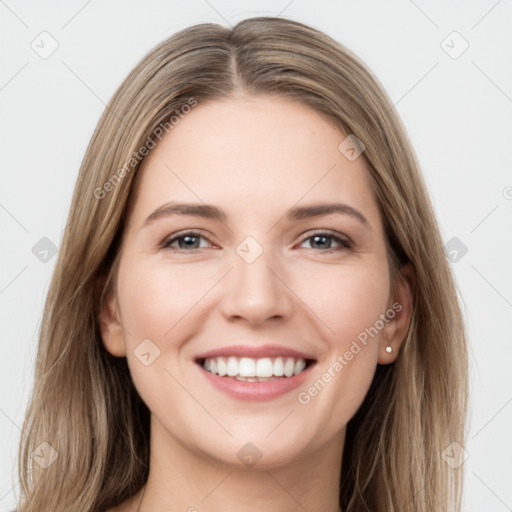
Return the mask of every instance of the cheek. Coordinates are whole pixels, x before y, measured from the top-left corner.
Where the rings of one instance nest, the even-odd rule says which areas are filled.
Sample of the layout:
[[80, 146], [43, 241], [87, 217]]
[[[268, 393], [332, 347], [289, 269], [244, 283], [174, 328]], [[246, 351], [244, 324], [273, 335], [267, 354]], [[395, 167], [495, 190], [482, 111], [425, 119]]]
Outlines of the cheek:
[[167, 346], [173, 339], [173, 331], [179, 330], [181, 321], [190, 313], [198, 302], [218, 279], [218, 275], [208, 277], [204, 272], [198, 273], [197, 268], [192, 265], [184, 265], [179, 268], [173, 267], [164, 263], [151, 261], [131, 264], [127, 262], [124, 271], [120, 271], [119, 292], [122, 313], [131, 336], [130, 343], [140, 342], [140, 338], [151, 338]]
[[167, 391], [174, 386], [172, 377], [176, 372], [173, 362], [176, 358], [182, 346], [191, 334], [189, 318], [194, 306], [211, 285], [198, 277], [197, 272], [193, 272], [192, 267], [177, 269], [150, 258], [145, 261], [138, 261], [136, 257], [128, 257], [122, 263], [119, 270], [118, 293], [120, 308], [123, 324], [128, 364], [134, 385], [145, 402], [152, 410], [156, 410], [169, 400]]
[[326, 333], [326, 338], [333, 349], [342, 350], [361, 333], [375, 325], [381, 314], [385, 313], [389, 296], [389, 278], [387, 266], [380, 261], [376, 260], [367, 264], [342, 265], [310, 275], [308, 279], [303, 281], [303, 287], [302, 296], [311, 298], [306, 302], [327, 328]]
[[127, 258], [122, 263], [119, 270], [118, 290], [128, 362], [134, 383], [142, 396], [150, 401], [173, 379], [169, 374], [180, 376], [183, 369], [180, 364], [184, 348], [202, 329], [208, 292], [214, 287], [225, 270], [212, 266], [182, 265], [178, 267], [165, 261], [147, 258], [138, 261], [136, 257]]
[[307, 385], [299, 389], [296, 398], [299, 405], [298, 413], [304, 418], [301, 424], [302, 435], [315, 437], [315, 443], [321, 444], [335, 435], [354, 415], [361, 405], [371, 385], [378, 359], [378, 342], [381, 331], [375, 328], [381, 314], [385, 314], [389, 293], [389, 278], [387, 266], [379, 258], [369, 259], [337, 267], [333, 266], [329, 273], [317, 273], [308, 277], [308, 288], [315, 291], [308, 296], [317, 298], [314, 303], [308, 304], [329, 328], [323, 337], [325, 352], [315, 371], [315, 378], [310, 380]]
[[323, 430], [318, 442], [328, 439], [352, 418], [362, 403], [370, 387], [378, 361], [378, 341], [381, 335], [379, 315], [385, 314], [388, 296], [388, 279], [384, 269], [381, 273], [378, 266], [372, 270], [367, 267], [362, 271], [353, 268], [351, 272], [337, 272], [338, 282], [331, 280], [328, 293], [323, 294], [320, 302], [322, 319], [333, 331], [324, 337], [326, 353], [320, 362], [316, 371], [316, 378], [309, 383], [308, 387], [300, 388], [297, 399], [304, 417], [311, 417], [311, 429], [315, 430], [320, 423]]
[[[119, 273], [119, 292], [121, 311], [132, 349], [145, 338], [153, 339], [161, 348], [169, 349], [169, 344], [180, 337], [175, 335], [182, 332], [187, 324], [190, 330], [190, 315], [196, 312], [196, 317], [203, 309], [206, 296], [218, 282], [226, 270], [215, 265], [169, 265], [162, 261], [140, 262], [127, 260]], [[301, 300], [291, 297], [295, 304], [296, 314], [309, 316], [332, 346], [340, 350], [354, 338], [372, 326], [385, 311], [389, 292], [389, 279], [387, 266], [378, 258], [348, 264], [315, 266], [307, 268], [293, 266], [283, 272], [291, 288]], [[306, 311], [298, 311], [306, 307]]]

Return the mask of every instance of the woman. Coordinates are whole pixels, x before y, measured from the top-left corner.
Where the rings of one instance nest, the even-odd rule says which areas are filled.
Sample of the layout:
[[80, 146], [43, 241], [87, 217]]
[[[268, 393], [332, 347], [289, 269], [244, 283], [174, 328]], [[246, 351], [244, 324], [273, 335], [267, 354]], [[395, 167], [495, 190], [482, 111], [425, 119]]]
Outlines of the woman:
[[460, 510], [462, 466], [446, 463], [446, 451], [463, 446], [467, 387], [466, 340], [456, 293], [428, 195], [409, 142], [387, 96], [365, 66], [346, 49], [321, 32], [294, 21], [263, 17], [244, 20], [231, 29], [211, 24], [191, 26], [158, 45], [129, 74], [106, 108], [87, 150], [76, 185], [68, 223], [44, 311], [34, 389], [20, 449], [21, 497], [18, 510], [149, 512], [163, 510], [370, 511], [375, 512]]

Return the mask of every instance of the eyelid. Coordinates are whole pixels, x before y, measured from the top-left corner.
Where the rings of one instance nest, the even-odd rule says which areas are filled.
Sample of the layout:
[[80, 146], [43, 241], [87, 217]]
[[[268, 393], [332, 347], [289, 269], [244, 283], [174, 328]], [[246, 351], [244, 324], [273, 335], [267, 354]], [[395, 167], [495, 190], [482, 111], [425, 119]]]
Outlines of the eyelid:
[[[319, 229], [314, 230], [307, 232], [301, 236], [301, 240], [300, 244], [304, 243], [307, 240], [317, 235], [322, 235], [336, 239], [342, 244], [342, 248], [347, 249], [353, 249], [355, 245], [351, 238], [346, 235], [337, 232], [332, 230], [319, 228]], [[341, 249], [334, 247], [323, 250], [318, 250], [314, 251], [322, 253], [327, 252], [331, 252]]]
[[[161, 248], [165, 249], [170, 247], [170, 244], [174, 243], [176, 240], [182, 238], [186, 236], [195, 236], [206, 239], [210, 245], [215, 245], [204, 232], [200, 229], [187, 229], [172, 234], [165, 238], [160, 244]], [[202, 248], [189, 249], [172, 248], [177, 251], [190, 252], [196, 251]]]
[[[301, 235], [300, 245], [314, 236], [321, 235], [337, 239], [341, 246], [342, 247], [332, 247], [324, 250], [316, 249], [311, 249], [315, 252], [323, 253], [330, 252], [334, 252], [345, 249], [346, 250], [354, 248], [354, 244], [350, 237], [332, 230], [319, 228], [308, 232]], [[161, 248], [166, 249], [170, 248], [170, 245], [179, 239], [187, 236], [191, 236], [205, 239], [210, 245], [214, 245], [206, 234], [200, 229], [189, 229], [174, 233], [164, 239], [160, 244]], [[198, 248], [186, 249], [174, 248], [172, 249], [178, 252], [195, 252], [206, 247], [200, 247]]]
[[306, 239], [313, 236], [318, 235], [326, 235], [334, 237], [332, 238], [337, 238], [348, 243], [352, 245], [354, 244], [350, 237], [342, 233], [333, 230], [327, 229], [318, 228], [307, 232], [302, 235], [303, 239]]

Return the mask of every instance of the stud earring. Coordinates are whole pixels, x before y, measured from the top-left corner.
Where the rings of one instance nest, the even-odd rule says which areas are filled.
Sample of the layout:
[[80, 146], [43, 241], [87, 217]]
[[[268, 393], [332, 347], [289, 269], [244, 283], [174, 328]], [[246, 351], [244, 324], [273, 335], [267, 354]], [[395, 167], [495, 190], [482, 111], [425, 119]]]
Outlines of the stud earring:
[[390, 353], [388, 354], [392, 353], [393, 350], [391, 346], [387, 346], [385, 349], [387, 353]]

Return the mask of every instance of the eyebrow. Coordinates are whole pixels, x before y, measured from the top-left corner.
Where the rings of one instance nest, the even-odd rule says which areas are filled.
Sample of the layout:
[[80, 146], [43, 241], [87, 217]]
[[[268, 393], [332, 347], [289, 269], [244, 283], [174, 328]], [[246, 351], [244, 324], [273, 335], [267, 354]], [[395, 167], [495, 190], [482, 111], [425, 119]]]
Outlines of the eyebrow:
[[[223, 210], [215, 206], [205, 204], [169, 202], [159, 207], [150, 214], [144, 222], [143, 227], [147, 226], [158, 219], [175, 215], [186, 215], [217, 220], [223, 222], [227, 221], [227, 215]], [[284, 216], [287, 220], [295, 220], [295, 221], [322, 216], [334, 213], [339, 213], [351, 216], [357, 220], [367, 228], [372, 231], [370, 223], [363, 214], [356, 209], [348, 205], [340, 203], [326, 203], [324, 204], [316, 204], [308, 206], [298, 207], [291, 208]]]

